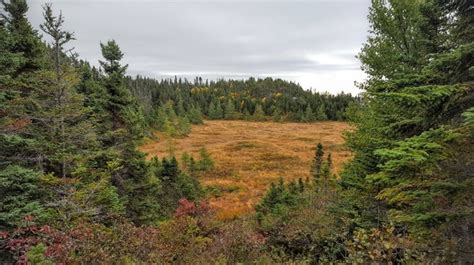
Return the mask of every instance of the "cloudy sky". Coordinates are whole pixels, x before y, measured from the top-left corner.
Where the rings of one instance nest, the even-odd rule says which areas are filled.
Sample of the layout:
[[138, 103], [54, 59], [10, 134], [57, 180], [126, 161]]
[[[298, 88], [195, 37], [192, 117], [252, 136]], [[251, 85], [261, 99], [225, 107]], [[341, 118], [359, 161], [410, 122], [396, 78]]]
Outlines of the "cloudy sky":
[[360, 81], [365, 78], [355, 57], [367, 35], [368, 24], [366, 18], [370, 0], [324, 0], [302, 1], [295, 0], [279, 1], [261, 0], [257, 1], [207, 0], [176, 0], [172, 1], [146, 0], [48, 0], [30, 0], [29, 18], [36, 28], [42, 21], [42, 12], [41, 5], [45, 2], [51, 2], [56, 11], [62, 10], [66, 20], [65, 25], [66, 29], [75, 32], [77, 40], [73, 44], [81, 57], [95, 64], [100, 57], [99, 43], [115, 38], [125, 54], [124, 62], [129, 64], [128, 73], [132, 75], [139, 74], [159, 78], [177, 75], [192, 78], [197, 75], [205, 78], [214, 79], [218, 78], [277, 77], [298, 82], [305, 88], [336, 93], [341, 91], [358, 93], [353, 81]]

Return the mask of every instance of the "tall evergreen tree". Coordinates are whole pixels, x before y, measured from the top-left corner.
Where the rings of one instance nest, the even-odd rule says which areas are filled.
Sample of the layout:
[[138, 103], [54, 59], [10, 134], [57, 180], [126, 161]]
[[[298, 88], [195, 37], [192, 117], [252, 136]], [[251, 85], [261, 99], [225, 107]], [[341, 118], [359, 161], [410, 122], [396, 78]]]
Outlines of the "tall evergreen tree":
[[236, 117], [236, 113], [234, 104], [232, 100], [230, 99], [229, 99], [226, 105], [224, 112], [224, 119], [229, 120], [234, 119]]
[[45, 21], [40, 27], [52, 40], [52, 55], [54, 68], [53, 72], [46, 71], [42, 74], [43, 80], [43, 84], [42, 89], [36, 90], [32, 95], [32, 99], [36, 104], [37, 108], [33, 114], [35, 122], [32, 127], [34, 131], [43, 142], [44, 149], [42, 151], [48, 161], [54, 163], [60, 164], [56, 170], [53, 164], [51, 169], [65, 178], [69, 173], [68, 167], [81, 156], [85, 155], [88, 149], [94, 145], [95, 138], [95, 134], [90, 123], [85, 118], [87, 114], [87, 110], [84, 106], [84, 98], [75, 89], [79, 81], [78, 74], [64, 53], [64, 46], [74, 39], [73, 34], [64, 30], [63, 27], [64, 20], [61, 13], [57, 17], [53, 15], [53, 11], [50, 4], [44, 5], [44, 15]]
[[315, 155], [312, 162], [311, 169], [311, 174], [313, 177], [316, 184], [320, 181], [321, 177], [321, 171], [323, 164], [323, 160], [324, 152], [323, 147], [321, 143], [318, 143], [316, 147]]
[[143, 114], [124, 83], [124, 75], [127, 67], [120, 64], [123, 54], [115, 41], [111, 40], [105, 44], [101, 44], [102, 54], [105, 60], [100, 62], [106, 75], [103, 82], [107, 92], [107, 100], [104, 108], [107, 112], [107, 120], [101, 121], [104, 125], [102, 128], [105, 134], [102, 140], [104, 147], [111, 148], [112, 152], [106, 156], [121, 164], [121, 169], [114, 172], [111, 181], [117, 187], [122, 199], [126, 201], [126, 214], [138, 223], [149, 223], [157, 220], [160, 216], [160, 207], [157, 197], [159, 195], [160, 185], [149, 166], [145, 161], [145, 155], [136, 150], [137, 141], [141, 138], [143, 131]]

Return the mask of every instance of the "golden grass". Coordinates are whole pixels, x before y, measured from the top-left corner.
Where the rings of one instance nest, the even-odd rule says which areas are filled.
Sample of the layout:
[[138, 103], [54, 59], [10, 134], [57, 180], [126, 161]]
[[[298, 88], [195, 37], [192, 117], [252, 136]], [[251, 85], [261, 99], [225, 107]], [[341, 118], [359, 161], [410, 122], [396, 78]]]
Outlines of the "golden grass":
[[[193, 126], [192, 132], [188, 137], [174, 140], [175, 155], [179, 158], [184, 150], [198, 159], [199, 149], [205, 145], [216, 164], [216, 169], [198, 176], [203, 185], [219, 189], [223, 191], [219, 196], [210, 198], [210, 205], [215, 208], [220, 219], [227, 219], [251, 212], [265, 192], [271, 182], [276, 182], [281, 176], [287, 181], [295, 179], [308, 177], [311, 161], [314, 155], [315, 146], [319, 141], [324, 145], [326, 153], [331, 151], [336, 172], [340, 170], [342, 165], [350, 156], [350, 152], [343, 147], [344, 141], [342, 132], [351, 128], [348, 124], [341, 122], [320, 122], [311, 124], [233, 121], [206, 121], [205, 125]], [[150, 140], [139, 149], [148, 154], [149, 158], [156, 155], [160, 158], [169, 155], [170, 146], [169, 140], [155, 141]], [[161, 139], [161, 134], [156, 135]]]

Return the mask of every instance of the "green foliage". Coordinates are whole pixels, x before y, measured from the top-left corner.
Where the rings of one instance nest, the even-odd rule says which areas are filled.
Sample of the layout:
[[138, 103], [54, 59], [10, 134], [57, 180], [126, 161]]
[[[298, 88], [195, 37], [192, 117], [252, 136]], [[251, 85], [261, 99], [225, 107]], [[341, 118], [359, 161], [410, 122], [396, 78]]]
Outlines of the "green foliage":
[[[455, 237], [447, 231], [462, 229], [472, 223], [472, 212], [466, 209], [474, 205], [472, 199], [467, 199], [463, 194], [472, 190], [472, 163], [468, 162], [472, 153], [472, 134], [469, 129], [469, 110], [474, 102], [472, 97], [473, 89], [472, 84], [473, 78], [469, 71], [473, 64], [472, 57], [474, 51], [470, 35], [473, 26], [467, 27], [465, 21], [472, 21], [464, 3], [455, 1], [392, 1], [374, 0], [370, 11], [371, 35], [359, 56], [369, 77], [362, 87], [368, 92], [361, 108], [351, 108], [349, 116], [358, 130], [348, 134], [347, 142], [354, 154], [354, 158], [342, 173], [343, 201], [342, 208], [352, 216], [355, 225], [369, 229], [381, 229], [376, 225], [391, 223], [405, 230], [415, 240], [417, 248], [425, 253], [422, 259], [427, 261], [451, 259], [450, 250], [464, 252], [470, 236]], [[441, 233], [438, 239], [437, 253], [431, 252], [432, 235]], [[459, 255], [453, 262], [462, 262], [465, 256]], [[372, 205], [379, 210], [370, 209], [365, 205]], [[410, 251], [410, 246], [401, 246], [406, 251]], [[363, 262], [372, 262], [365, 257]]]
[[214, 169], [214, 162], [210, 155], [205, 147], [201, 147], [199, 151], [200, 158], [197, 162], [197, 170], [206, 171], [208, 171]]
[[191, 123], [194, 124], [203, 124], [203, 118], [201, 110], [199, 107], [195, 107], [193, 105], [191, 109], [189, 112], [188, 117]]
[[315, 121], [316, 118], [310, 105], [308, 105], [305, 111], [303, 119], [306, 122], [311, 122]]
[[[191, 82], [186, 79], [167, 79], [157, 80], [138, 76], [134, 78], [128, 77], [127, 81], [132, 92], [140, 101], [151, 125], [155, 123], [155, 112], [170, 101], [177, 103], [175, 108], [180, 108], [178, 116], [188, 115], [191, 122], [195, 123], [189, 116], [194, 106], [205, 114], [207, 119], [236, 119], [253, 120], [251, 114], [255, 112], [257, 105], [261, 105], [264, 115], [273, 115], [277, 121], [287, 121], [306, 122], [305, 113], [313, 112], [314, 117], [308, 120], [316, 120], [319, 111], [319, 120], [343, 120], [345, 116], [342, 115], [349, 103], [355, 102], [355, 98], [348, 94], [343, 93], [336, 95], [314, 93], [309, 90], [305, 90], [295, 83], [270, 78], [260, 79], [249, 78], [248, 80], [224, 80], [200, 82]], [[187, 110], [185, 114], [182, 109]]]
[[28, 262], [32, 264], [43, 265], [53, 265], [54, 263], [45, 256], [46, 249], [45, 244], [42, 243], [30, 248], [27, 253], [26, 255]]
[[235, 107], [233, 101], [229, 99], [225, 107], [224, 114], [224, 119], [229, 120], [237, 118], [237, 114], [235, 110]]
[[258, 104], [257, 104], [255, 108], [255, 110], [253, 114], [252, 119], [256, 121], [261, 121], [265, 120], [265, 114], [262, 108], [262, 105]]
[[13, 165], [0, 170], [0, 192], [2, 196], [0, 200], [0, 227], [14, 227], [20, 224], [25, 216], [29, 215], [34, 216], [41, 222], [45, 222], [51, 217], [50, 213], [44, 205], [47, 195], [41, 184], [41, 173], [28, 169], [23, 168], [19, 166]]
[[323, 147], [321, 143], [318, 143], [316, 147], [315, 153], [310, 170], [310, 172], [316, 182], [320, 180], [321, 178], [321, 168], [322, 170], [324, 152]]

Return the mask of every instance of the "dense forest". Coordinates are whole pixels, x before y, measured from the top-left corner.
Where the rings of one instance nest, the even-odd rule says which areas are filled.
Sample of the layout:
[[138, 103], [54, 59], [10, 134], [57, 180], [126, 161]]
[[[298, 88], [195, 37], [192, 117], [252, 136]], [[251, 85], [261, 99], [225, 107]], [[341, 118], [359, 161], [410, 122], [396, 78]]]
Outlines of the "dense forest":
[[[319, 94], [304, 90], [296, 84], [277, 79], [221, 80], [217, 81], [155, 80], [143, 77], [126, 77], [127, 65], [122, 62], [124, 55], [114, 40], [98, 44], [103, 56], [98, 69], [80, 60], [71, 48], [76, 36], [63, 27], [64, 17], [50, 5], [44, 5], [44, 21], [37, 32], [27, 19], [28, 6], [25, 0], [2, 1], [0, 28], [0, 263], [39, 264], [158, 264], [315, 263], [436, 263], [466, 263], [474, 261], [474, 144], [474, 4], [467, 0], [372, 0], [368, 18], [370, 25], [369, 36], [358, 56], [369, 79], [359, 85], [365, 92], [360, 96]], [[346, 142], [353, 155], [340, 174], [336, 175], [328, 147], [318, 143], [309, 172], [313, 177], [285, 183], [283, 179], [273, 184], [257, 206], [254, 214], [228, 221], [218, 221], [206, 200], [206, 191], [196, 178], [196, 171], [213, 169], [213, 160], [203, 148], [200, 160], [185, 156], [180, 163], [172, 156], [147, 160], [137, 148], [152, 128], [173, 132], [169, 136], [186, 135], [192, 124], [202, 123], [203, 118], [290, 121], [347, 120], [355, 129], [346, 133]]]
[[158, 107], [172, 101], [174, 110], [180, 117], [197, 110], [210, 119], [232, 119], [265, 120], [265, 116], [271, 117], [273, 121], [286, 121], [309, 122], [320, 120], [343, 120], [345, 110], [350, 103], [356, 101], [351, 95], [342, 93], [337, 95], [314, 93], [309, 90], [305, 90], [295, 83], [282, 80], [269, 78], [261, 79], [250, 78], [246, 80], [233, 80], [203, 81], [201, 77], [195, 78], [194, 82], [179, 78], [158, 80], [138, 76], [133, 79], [129, 77], [127, 80], [133, 95], [137, 97], [144, 107], [146, 114], [150, 114], [151, 120], [159, 116]]

